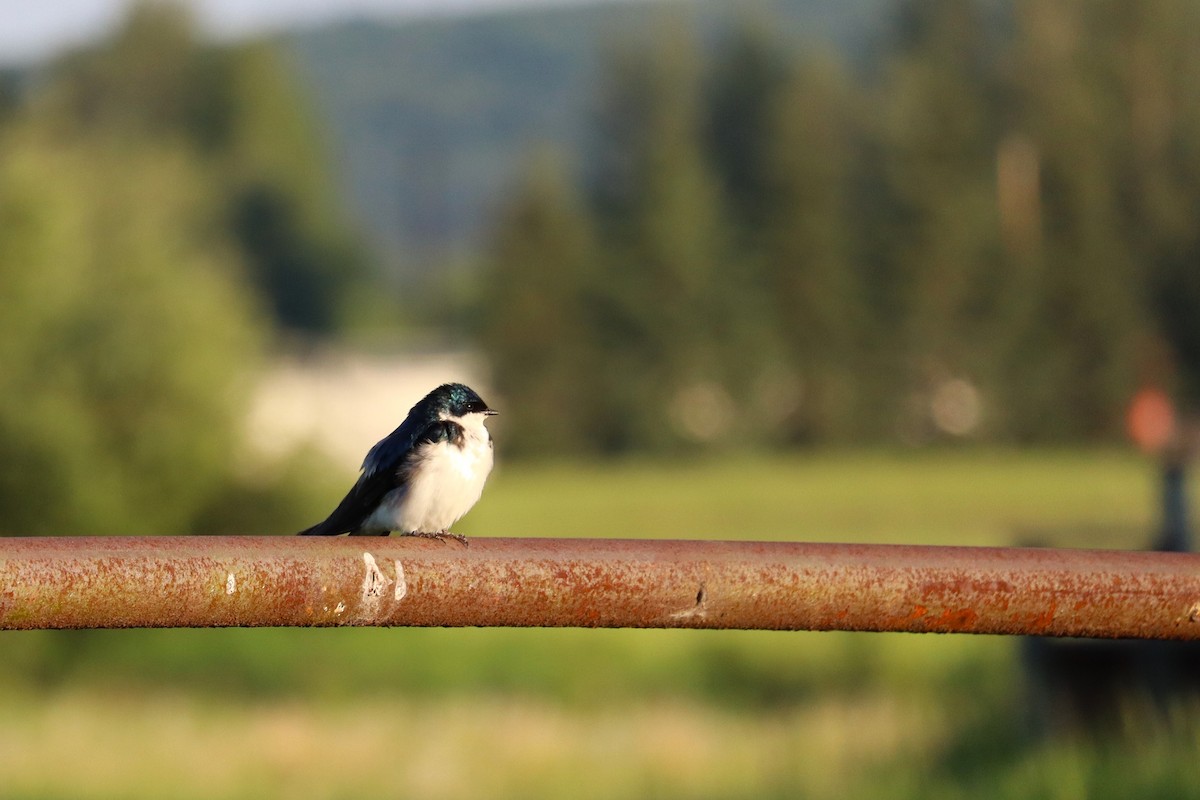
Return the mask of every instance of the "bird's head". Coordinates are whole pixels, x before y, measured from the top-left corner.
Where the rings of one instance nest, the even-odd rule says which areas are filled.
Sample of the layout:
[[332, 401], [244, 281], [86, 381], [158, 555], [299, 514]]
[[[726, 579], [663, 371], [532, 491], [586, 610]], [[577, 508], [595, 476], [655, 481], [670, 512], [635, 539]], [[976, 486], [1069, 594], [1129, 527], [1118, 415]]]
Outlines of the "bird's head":
[[470, 415], [489, 416], [498, 413], [489, 407], [476, 392], [466, 385], [458, 383], [449, 383], [438, 387], [428, 394], [419, 404], [431, 418], [462, 419]]

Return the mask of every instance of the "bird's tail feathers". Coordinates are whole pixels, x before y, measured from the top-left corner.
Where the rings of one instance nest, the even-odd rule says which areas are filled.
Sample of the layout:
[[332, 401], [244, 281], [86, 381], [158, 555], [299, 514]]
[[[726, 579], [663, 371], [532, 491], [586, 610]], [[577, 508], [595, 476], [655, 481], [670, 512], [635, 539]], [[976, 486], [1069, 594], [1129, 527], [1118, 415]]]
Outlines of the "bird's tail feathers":
[[298, 533], [299, 536], [330, 536], [339, 535], [348, 531], [345, 529], [340, 529], [330, 524], [330, 520], [327, 519]]

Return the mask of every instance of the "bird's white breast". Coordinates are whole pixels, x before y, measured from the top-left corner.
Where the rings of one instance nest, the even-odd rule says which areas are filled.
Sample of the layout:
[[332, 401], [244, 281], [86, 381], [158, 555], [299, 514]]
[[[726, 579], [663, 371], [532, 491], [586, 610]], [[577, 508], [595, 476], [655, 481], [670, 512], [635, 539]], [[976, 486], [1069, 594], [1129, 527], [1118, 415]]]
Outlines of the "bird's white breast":
[[447, 530], [477, 502], [493, 465], [493, 448], [481, 414], [470, 414], [458, 422], [463, 425], [464, 435], [461, 447], [445, 441], [424, 445], [418, 456], [419, 462], [412, 466], [408, 484], [382, 507], [390, 512], [391, 521], [383, 526], [401, 532], [435, 532]]

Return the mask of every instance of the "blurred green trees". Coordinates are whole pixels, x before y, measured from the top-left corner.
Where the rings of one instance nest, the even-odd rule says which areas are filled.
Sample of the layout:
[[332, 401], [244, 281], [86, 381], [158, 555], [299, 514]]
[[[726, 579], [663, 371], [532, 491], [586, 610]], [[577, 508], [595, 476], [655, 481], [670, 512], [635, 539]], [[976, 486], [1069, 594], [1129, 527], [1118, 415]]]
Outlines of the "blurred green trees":
[[[1195, 93], [1200, 10], [1179, 0], [1054, 5], [1020, 2], [1003, 9], [966, 0], [900, 3], [879, 57], [859, 72], [774, 39], [761, 22], [703, 47], [671, 24], [648, 45], [612, 53], [596, 94], [596, 140], [573, 160], [590, 166], [565, 194], [583, 198], [563, 224], [593, 232], [570, 263], [557, 263], [553, 232], [506, 229], [491, 252], [491, 282], [513, 296], [536, 291], [544, 308], [583, 308], [540, 320], [534, 336], [515, 304], [491, 309], [484, 339], [508, 406], [538, 408], [536, 418], [518, 419], [510, 438], [542, 450], [669, 450], [693, 444], [879, 441], [968, 435], [1016, 441], [1095, 440], [1117, 435], [1125, 405], [1140, 381], [1200, 390], [1200, 96]], [[565, 363], [553, 401], [537, 398], [548, 376], [530, 382], [520, 363]], [[530, 426], [552, 431], [581, 408], [592, 416], [573, 437], [528, 436]], [[572, 280], [536, 285], [527, 281], [530, 262], [573, 272]]]
[[[592, 416], [589, 398], [600, 392], [591, 382], [601, 380], [596, 367], [602, 344], [588, 342], [585, 315], [591, 314], [589, 296], [596, 266], [593, 233], [581, 203], [559, 161], [548, 155], [536, 159], [495, 225], [492, 247], [498, 280], [487, 286], [483, 325], [504, 344], [490, 366], [497, 375], [519, 375], [527, 388], [526, 402], [503, 411], [526, 434], [521, 442], [513, 442], [515, 452], [578, 447]], [[547, 346], [547, 334], [564, 338], [571, 347]]]
[[239, 286], [232, 250], [199, 221], [212, 216], [203, 180], [185, 152], [176, 147], [117, 141], [102, 134], [82, 139], [61, 136], [50, 119], [11, 125], [0, 138], [0, 289], [5, 310], [0, 321], [0, 461], [0, 533], [22, 534], [180, 531], [211, 496], [229, 470], [238, 383], [261, 343], [261, 331]]
[[339, 328], [349, 311], [347, 306], [365, 275], [365, 258], [341, 220], [310, 111], [272, 47], [258, 43], [222, 48], [200, 44], [185, 6], [166, 3], [137, 4], [127, 22], [110, 42], [67, 58], [54, 71], [52, 85], [44, 92], [66, 126], [91, 131], [102, 129], [126, 138], [172, 139], [189, 149], [222, 199], [217, 222], [231, 233], [247, 275], [279, 325], [300, 333], [327, 334]]
[[356, 277], [350, 237], [334, 224], [311, 126], [270, 51], [260, 46], [217, 48], [198, 45], [187, 16], [173, 5], [143, 4], [111, 41], [53, 64], [35, 80], [12, 84], [0, 114], [0, 485], [0, 534], [162, 534], [201, 529], [224, 499], [265, 491], [263, 485], [245, 486], [234, 470], [245, 392], [273, 324], [299, 331], [329, 331], [338, 324], [342, 297]]

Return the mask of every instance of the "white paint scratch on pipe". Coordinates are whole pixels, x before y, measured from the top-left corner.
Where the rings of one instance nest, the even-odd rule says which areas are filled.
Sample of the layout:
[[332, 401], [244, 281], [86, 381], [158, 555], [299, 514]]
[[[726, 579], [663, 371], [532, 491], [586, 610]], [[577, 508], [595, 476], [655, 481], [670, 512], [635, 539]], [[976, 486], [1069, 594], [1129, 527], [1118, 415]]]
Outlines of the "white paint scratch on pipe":
[[395, 600], [398, 601], [402, 600], [407, 594], [407, 585], [403, 567], [400, 560], [395, 560], [396, 575]]
[[236, 593], [236, 582], [234, 573], [229, 573], [227, 576], [225, 588], [227, 596]]
[[379, 568], [373, 555], [368, 552], [363, 552], [363, 558], [366, 568], [366, 573], [363, 580], [362, 591], [364, 601], [369, 599], [382, 597], [387, 585], [392, 582]]

